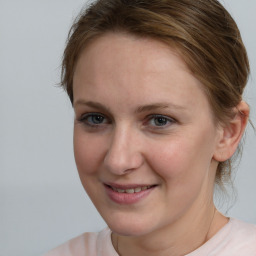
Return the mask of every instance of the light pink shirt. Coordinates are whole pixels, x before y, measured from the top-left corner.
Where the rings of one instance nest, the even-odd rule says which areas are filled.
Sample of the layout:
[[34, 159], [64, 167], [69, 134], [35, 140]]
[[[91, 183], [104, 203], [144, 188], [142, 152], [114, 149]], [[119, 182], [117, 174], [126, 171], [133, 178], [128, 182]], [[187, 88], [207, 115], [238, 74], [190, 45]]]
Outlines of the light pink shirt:
[[[256, 256], [256, 226], [231, 218], [228, 224], [227, 224], [213, 237], [202, 246], [185, 256]], [[107, 228], [98, 233], [85, 233], [73, 239], [44, 255], [45, 256], [118, 256], [118, 255], [113, 246], [111, 240], [111, 230]]]

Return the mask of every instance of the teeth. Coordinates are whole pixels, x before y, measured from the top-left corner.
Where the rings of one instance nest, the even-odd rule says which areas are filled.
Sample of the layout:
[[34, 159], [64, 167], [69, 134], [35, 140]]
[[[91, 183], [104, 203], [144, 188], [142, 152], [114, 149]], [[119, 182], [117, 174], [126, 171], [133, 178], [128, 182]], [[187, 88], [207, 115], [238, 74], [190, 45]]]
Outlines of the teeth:
[[153, 186], [142, 186], [144, 187], [139, 187], [132, 189], [134, 188], [128, 189], [118, 189], [120, 188], [111, 187], [113, 190], [119, 193], [130, 193], [128, 194], [136, 193], [146, 190], [152, 187]]
[[136, 193], [141, 191], [143, 189], [139, 187], [137, 188], [134, 189], [134, 190]]
[[133, 189], [126, 189], [125, 192], [130, 194], [135, 192], [135, 190]]

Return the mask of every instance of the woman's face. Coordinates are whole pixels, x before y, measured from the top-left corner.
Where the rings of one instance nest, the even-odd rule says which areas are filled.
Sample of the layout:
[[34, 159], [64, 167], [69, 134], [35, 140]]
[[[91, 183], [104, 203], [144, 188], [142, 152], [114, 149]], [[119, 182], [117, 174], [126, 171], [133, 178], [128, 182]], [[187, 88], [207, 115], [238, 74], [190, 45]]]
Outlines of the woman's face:
[[220, 132], [214, 123], [208, 100], [201, 88], [201, 84], [190, 72], [180, 56], [163, 43], [150, 39], [142, 39], [123, 34], [113, 34], [109, 33], [97, 39], [83, 51], [78, 61], [74, 77], [74, 107], [75, 113], [74, 136], [74, 148], [76, 163], [82, 183], [89, 196], [99, 212], [113, 231], [125, 235], [144, 235], [175, 223], [179, 220], [197, 214], [211, 201], [216, 167], [217, 163], [214, 158], [220, 136]]

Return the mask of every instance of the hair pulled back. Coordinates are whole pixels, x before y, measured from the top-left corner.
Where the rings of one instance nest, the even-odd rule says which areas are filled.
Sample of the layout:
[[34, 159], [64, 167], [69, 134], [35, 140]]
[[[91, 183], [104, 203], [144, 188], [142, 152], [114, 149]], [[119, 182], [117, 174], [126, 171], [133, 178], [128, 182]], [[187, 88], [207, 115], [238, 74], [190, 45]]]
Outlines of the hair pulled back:
[[[231, 16], [217, 0], [113, 0], [98, 0], [93, 3], [85, 10], [81, 14], [77, 19], [71, 28], [63, 58], [62, 69], [62, 78], [61, 83], [67, 92], [73, 104], [73, 77], [77, 61], [82, 51], [90, 42], [108, 32], [126, 33], [140, 37], [149, 37], [163, 42], [179, 51], [182, 57], [190, 70], [199, 81], [204, 85], [203, 88], [209, 100], [217, 124], [218, 123], [225, 123], [234, 115], [233, 111], [242, 99], [242, 95], [248, 79], [249, 71], [249, 63], [246, 51], [238, 28], [235, 22]], [[222, 185], [225, 178], [230, 176], [231, 166], [231, 160], [219, 164], [216, 175], [216, 183]]]

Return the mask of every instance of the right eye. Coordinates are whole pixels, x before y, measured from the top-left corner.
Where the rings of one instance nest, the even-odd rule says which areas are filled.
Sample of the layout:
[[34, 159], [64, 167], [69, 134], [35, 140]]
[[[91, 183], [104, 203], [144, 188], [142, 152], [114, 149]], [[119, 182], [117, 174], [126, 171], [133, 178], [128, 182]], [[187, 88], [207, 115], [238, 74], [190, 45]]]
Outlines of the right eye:
[[99, 127], [100, 125], [107, 124], [108, 122], [108, 121], [104, 115], [97, 113], [88, 113], [83, 115], [82, 115], [80, 119], [78, 120], [81, 122], [85, 124], [86, 125], [93, 127]]

